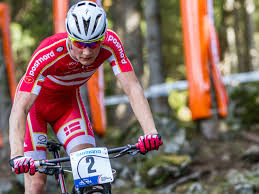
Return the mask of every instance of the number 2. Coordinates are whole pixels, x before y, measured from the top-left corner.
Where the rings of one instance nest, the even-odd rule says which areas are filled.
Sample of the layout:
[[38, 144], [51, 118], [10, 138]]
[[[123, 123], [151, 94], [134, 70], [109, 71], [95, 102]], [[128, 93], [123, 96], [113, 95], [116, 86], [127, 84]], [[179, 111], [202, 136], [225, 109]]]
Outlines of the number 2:
[[88, 167], [88, 172], [89, 174], [92, 173], [96, 172], [96, 169], [92, 169], [92, 168], [94, 164], [94, 157], [90, 156], [91, 157], [86, 157], [86, 163], [87, 163], [91, 162], [90, 163]]

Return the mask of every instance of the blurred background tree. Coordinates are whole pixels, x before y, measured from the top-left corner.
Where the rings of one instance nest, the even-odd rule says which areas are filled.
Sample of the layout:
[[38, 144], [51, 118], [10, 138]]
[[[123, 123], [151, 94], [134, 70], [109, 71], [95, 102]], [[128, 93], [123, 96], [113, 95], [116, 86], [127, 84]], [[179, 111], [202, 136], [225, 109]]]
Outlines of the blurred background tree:
[[34, 51], [42, 40], [48, 36], [53, 35], [53, 22], [52, 1], [50, 0], [45, 1], [33, 0], [21, 0], [17, 1], [13, 0], [7, 0], [3, 2], [7, 2], [9, 4], [11, 15], [11, 23], [12, 43], [14, 58], [17, 72], [16, 73], [18, 81], [25, 71], [30, 58]]

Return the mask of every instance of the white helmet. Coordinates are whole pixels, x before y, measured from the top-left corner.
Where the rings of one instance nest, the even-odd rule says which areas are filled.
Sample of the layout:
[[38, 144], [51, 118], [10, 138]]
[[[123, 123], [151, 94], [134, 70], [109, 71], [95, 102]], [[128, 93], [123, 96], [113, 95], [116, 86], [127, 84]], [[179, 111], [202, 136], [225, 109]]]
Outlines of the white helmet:
[[91, 1], [81, 1], [70, 8], [67, 14], [66, 21], [65, 20], [66, 30], [68, 34], [68, 35], [80, 41], [94, 41], [99, 39], [104, 36], [107, 29], [107, 23], [106, 14], [104, 10], [95, 3]]

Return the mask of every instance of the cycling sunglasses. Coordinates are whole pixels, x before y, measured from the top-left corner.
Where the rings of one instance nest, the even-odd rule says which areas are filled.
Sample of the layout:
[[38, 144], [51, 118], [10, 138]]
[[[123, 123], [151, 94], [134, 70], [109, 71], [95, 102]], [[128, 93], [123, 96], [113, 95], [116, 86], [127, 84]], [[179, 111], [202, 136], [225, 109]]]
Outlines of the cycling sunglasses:
[[102, 43], [104, 39], [104, 37], [101, 38], [95, 41], [88, 42], [78, 41], [78, 40], [73, 38], [70, 36], [68, 36], [74, 46], [80, 49], [84, 49], [84, 48], [88, 47], [92, 49], [94, 49], [100, 46]]

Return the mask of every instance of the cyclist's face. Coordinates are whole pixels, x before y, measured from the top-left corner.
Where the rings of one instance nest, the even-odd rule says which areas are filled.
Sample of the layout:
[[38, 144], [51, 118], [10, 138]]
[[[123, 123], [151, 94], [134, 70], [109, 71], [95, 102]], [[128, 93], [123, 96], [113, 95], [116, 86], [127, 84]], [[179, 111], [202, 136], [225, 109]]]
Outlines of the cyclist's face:
[[76, 58], [81, 64], [86, 65], [90, 65], [94, 62], [98, 55], [100, 51], [101, 45], [95, 48], [85, 47], [87, 48], [79, 48], [73, 45], [72, 44], [70, 40], [69, 40], [71, 51], [72, 56]]

